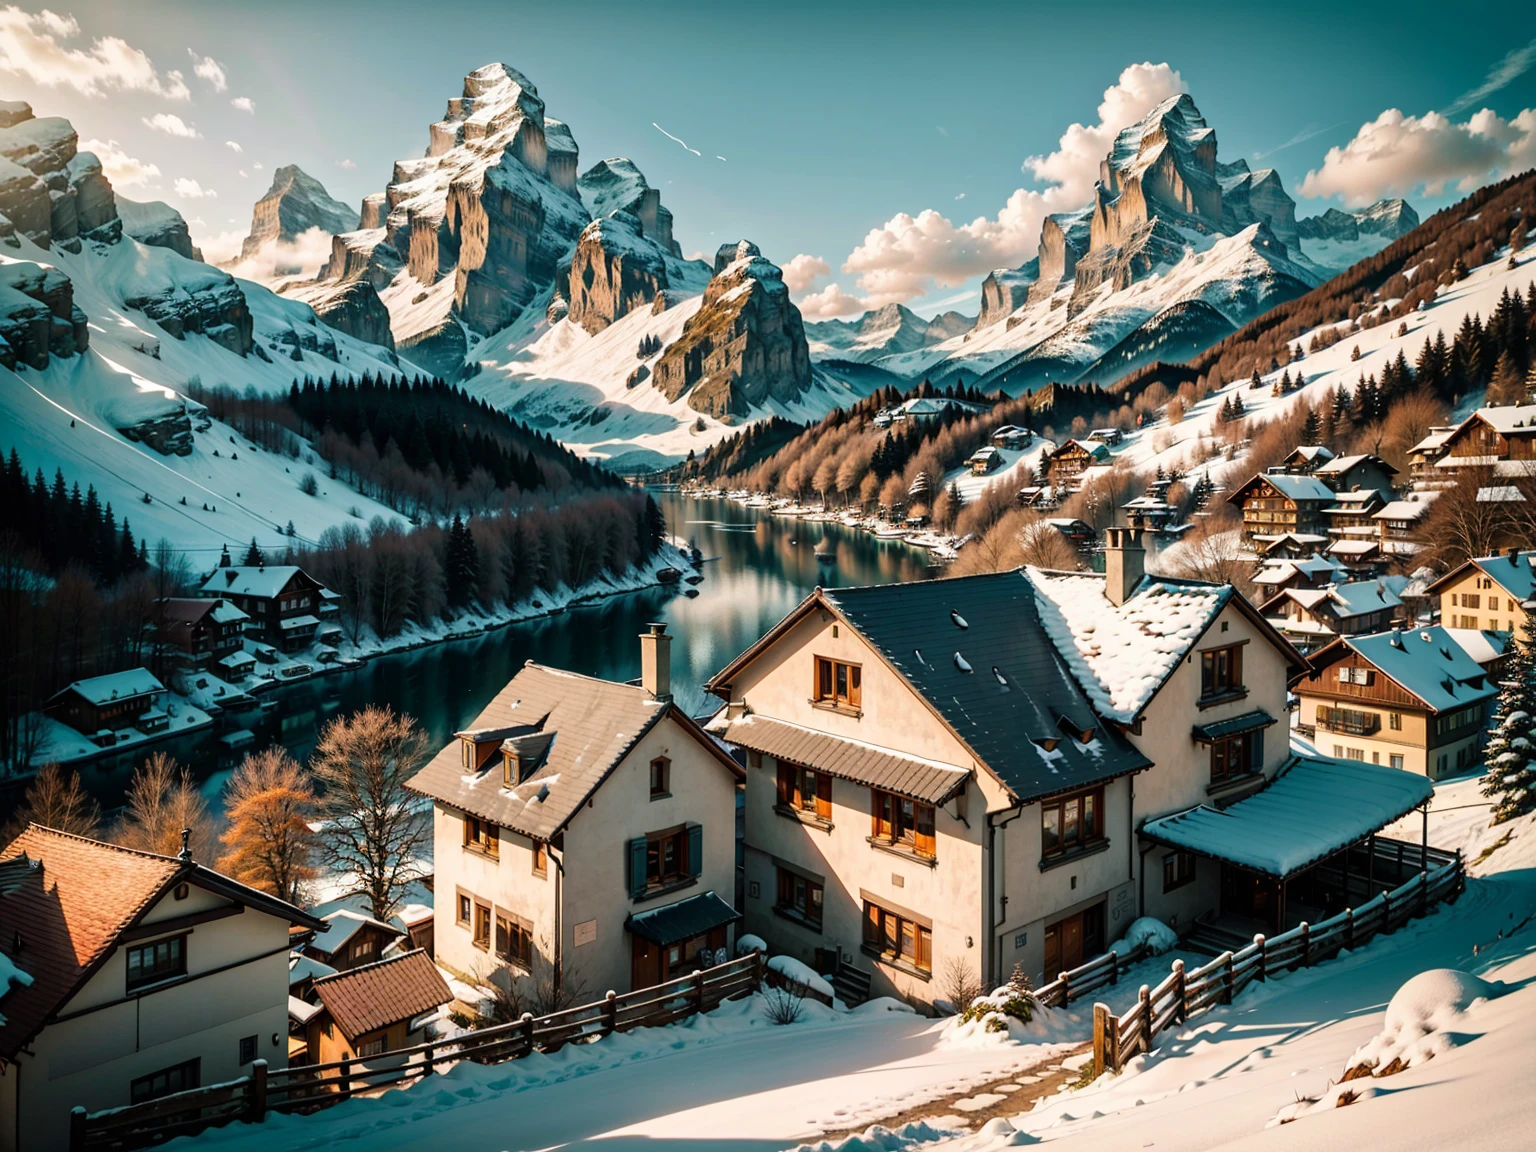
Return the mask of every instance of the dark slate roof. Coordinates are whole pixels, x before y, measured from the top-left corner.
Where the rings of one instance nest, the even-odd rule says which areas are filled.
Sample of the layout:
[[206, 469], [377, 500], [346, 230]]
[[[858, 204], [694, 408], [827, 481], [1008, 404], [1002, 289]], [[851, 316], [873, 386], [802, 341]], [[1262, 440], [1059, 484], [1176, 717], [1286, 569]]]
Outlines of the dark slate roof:
[[[1025, 801], [1147, 768], [1152, 764], [1114, 728], [1099, 722], [1086, 695], [1071, 676], [1042, 625], [1031, 584], [1017, 571], [927, 582], [824, 591], [823, 595], [918, 691], [1018, 799]], [[1068, 734], [1068, 728], [1080, 732], [1093, 729], [1093, 738], [1085, 745]], [[1048, 752], [1035, 741], [1058, 741]]]
[[630, 916], [626, 923], [627, 931], [664, 947], [703, 934], [741, 919], [741, 915], [728, 903], [712, 890], [663, 907]]
[[1247, 713], [1208, 724], [1194, 726], [1193, 733], [1196, 740], [1208, 743], [1221, 738], [1272, 726], [1277, 721], [1264, 709], [1257, 709]]

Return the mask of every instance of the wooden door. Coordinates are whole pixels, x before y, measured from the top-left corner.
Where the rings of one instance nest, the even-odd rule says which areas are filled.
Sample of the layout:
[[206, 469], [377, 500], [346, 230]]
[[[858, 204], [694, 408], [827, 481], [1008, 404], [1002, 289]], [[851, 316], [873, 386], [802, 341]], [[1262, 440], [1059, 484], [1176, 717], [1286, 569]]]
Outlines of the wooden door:
[[632, 991], [653, 986], [662, 982], [662, 952], [654, 943], [633, 934], [632, 969]]
[[1083, 919], [1081, 913], [1061, 921], [1061, 961], [1064, 970], [1071, 970], [1081, 965], [1084, 961], [1083, 950]]

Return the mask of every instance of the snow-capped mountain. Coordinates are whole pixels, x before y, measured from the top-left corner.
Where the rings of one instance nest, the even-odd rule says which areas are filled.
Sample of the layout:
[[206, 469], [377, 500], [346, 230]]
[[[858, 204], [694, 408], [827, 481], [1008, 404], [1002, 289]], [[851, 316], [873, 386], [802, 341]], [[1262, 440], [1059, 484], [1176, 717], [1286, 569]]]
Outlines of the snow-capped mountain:
[[[981, 312], [975, 329], [923, 347], [872, 357], [874, 364], [909, 379], [926, 376], [936, 383], [955, 378], [1016, 393], [1052, 380], [1069, 383], [1090, 380], [1105, 385], [1148, 361], [1184, 359], [1333, 274], [1335, 253], [1317, 225], [1296, 220], [1294, 204], [1274, 169], [1251, 170], [1245, 161], [1220, 162], [1216, 136], [1187, 93], [1164, 101], [1117, 137], [1102, 161], [1093, 200], [1076, 211], [1051, 215], [1042, 224], [1038, 256], [1020, 268], [995, 270], [982, 284]], [[1360, 259], [1418, 223], [1410, 207], [1398, 200], [1352, 217]]]
[[1307, 255], [1317, 264], [1330, 273], [1337, 273], [1380, 250], [1393, 240], [1409, 232], [1421, 222], [1418, 214], [1406, 201], [1399, 199], [1383, 199], [1364, 209], [1352, 212], [1331, 208], [1321, 215], [1298, 221], [1298, 230]]
[[[355, 230], [360, 219], [357, 212], [329, 195], [322, 183], [296, 166], [278, 167], [269, 190], [253, 207], [251, 230], [242, 243], [241, 260], [250, 259], [264, 246], [274, 241], [292, 241], [313, 228], [332, 235]], [[299, 270], [295, 268], [287, 273], [294, 274]]]
[[975, 319], [956, 312], [945, 312], [927, 321], [902, 305], [893, 303], [849, 321], [833, 319], [805, 325], [811, 354], [822, 361], [838, 359], [862, 363], [876, 360], [883, 356], [911, 351], [947, 340], [970, 330], [975, 324]]
[[291, 521], [297, 538], [309, 541], [350, 514], [390, 516], [388, 509], [329, 479], [312, 498], [299, 491], [300, 477], [313, 463], [255, 449], [186, 394], [197, 387], [275, 392], [306, 376], [399, 371], [392, 352], [331, 330], [308, 306], [185, 255], [191, 244], [179, 214], [162, 204], [120, 203], [94, 154], [78, 151], [76, 131], [63, 117], [35, 117], [24, 103], [0, 105], [0, 448], [18, 450], [28, 470], [62, 468], [71, 482], [91, 487], [150, 542], [165, 536], [210, 564], [222, 543], [258, 539], [278, 545]]

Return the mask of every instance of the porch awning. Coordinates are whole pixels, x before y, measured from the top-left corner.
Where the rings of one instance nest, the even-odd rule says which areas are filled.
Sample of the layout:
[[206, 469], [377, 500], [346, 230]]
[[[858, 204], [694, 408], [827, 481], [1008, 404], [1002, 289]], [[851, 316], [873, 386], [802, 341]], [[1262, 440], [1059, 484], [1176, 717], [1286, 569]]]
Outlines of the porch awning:
[[1267, 787], [1220, 810], [1205, 805], [1147, 822], [1140, 831], [1144, 838], [1284, 880], [1370, 835], [1428, 801], [1434, 792], [1427, 777], [1394, 768], [1328, 758], [1295, 757]]
[[1193, 729], [1194, 740], [1203, 743], [1210, 743], [1218, 739], [1268, 727], [1276, 723], [1275, 719], [1264, 710], [1260, 709], [1204, 725], [1196, 725]]
[[281, 620], [278, 626], [285, 631], [319, 626], [320, 620], [315, 616], [306, 614]]
[[627, 930], [662, 947], [704, 934], [740, 919], [740, 914], [728, 903], [711, 891], [663, 907], [630, 916], [626, 922]]

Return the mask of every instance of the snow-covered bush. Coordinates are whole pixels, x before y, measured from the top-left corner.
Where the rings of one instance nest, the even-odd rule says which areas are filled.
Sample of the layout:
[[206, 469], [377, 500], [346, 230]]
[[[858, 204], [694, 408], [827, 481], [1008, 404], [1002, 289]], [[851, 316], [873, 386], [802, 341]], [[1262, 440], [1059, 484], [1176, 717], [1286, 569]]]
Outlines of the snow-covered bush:
[[1393, 996], [1386, 1011], [1383, 1032], [1357, 1050], [1347, 1062], [1343, 1080], [1389, 1075], [1422, 1062], [1456, 1045], [1454, 1036], [1466, 1011], [1479, 1001], [1497, 996], [1497, 989], [1486, 981], [1456, 969], [1431, 969], [1411, 978]]
[[799, 988], [792, 987], [770, 987], [764, 991], [763, 1015], [773, 1024], [781, 1026], [793, 1024], [802, 1017], [804, 1010], [804, 998]]
[[1026, 1025], [1032, 1021], [1039, 1006], [1027, 977], [1016, 964], [1008, 984], [996, 989], [993, 993], [974, 997], [968, 1005], [959, 1012], [958, 1021], [963, 1024], [980, 1022], [987, 1033], [1010, 1033], [1010, 1019]]
[[1485, 749], [1486, 778], [1482, 790], [1493, 802], [1492, 824], [1502, 823], [1536, 809], [1536, 613], [1528, 613], [1518, 642], [1512, 643], [1510, 660], [1506, 666], [1498, 700], [1497, 723]]
[[1108, 947], [1120, 956], [1128, 955], [1145, 944], [1153, 955], [1161, 955], [1173, 949], [1178, 943], [1177, 933], [1155, 917], [1139, 917], [1130, 924], [1122, 937]]
[[833, 994], [832, 985], [824, 978], [807, 965], [793, 957], [780, 955], [771, 957], [767, 962], [768, 967], [780, 975], [786, 983], [800, 986], [805, 989], [822, 994], [830, 999]]

